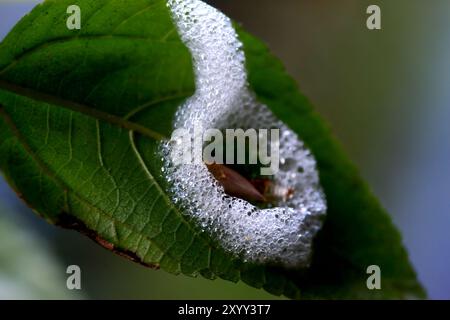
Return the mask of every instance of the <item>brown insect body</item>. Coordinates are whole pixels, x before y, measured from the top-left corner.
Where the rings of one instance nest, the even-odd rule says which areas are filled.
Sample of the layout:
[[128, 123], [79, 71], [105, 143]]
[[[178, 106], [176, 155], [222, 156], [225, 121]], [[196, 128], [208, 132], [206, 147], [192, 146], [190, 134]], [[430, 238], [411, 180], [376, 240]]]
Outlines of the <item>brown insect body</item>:
[[294, 193], [294, 189], [276, 185], [271, 179], [253, 179], [249, 180], [236, 171], [222, 164], [207, 164], [208, 170], [224, 188], [225, 193], [231, 196], [237, 197], [247, 201], [269, 203], [281, 201], [286, 201], [291, 198]]
[[216, 179], [224, 188], [224, 190], [228, 195], [237, 197], [246, 200], [251, 201], [262, 202], [266, 202], [265, 197], [244, 177], [236, 171], [225, 166], [220, 164], [210, 164], [212, 165], [207, 165], [208, 169], [211, 173]]

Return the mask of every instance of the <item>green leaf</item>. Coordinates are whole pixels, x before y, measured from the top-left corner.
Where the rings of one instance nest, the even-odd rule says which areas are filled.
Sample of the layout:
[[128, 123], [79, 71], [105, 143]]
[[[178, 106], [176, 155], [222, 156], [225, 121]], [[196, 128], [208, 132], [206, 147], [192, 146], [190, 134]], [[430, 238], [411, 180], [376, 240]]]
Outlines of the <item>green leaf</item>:
[[[11, 185], [36, 212], [52, 223], [80, 231], [111, 250], [143, 264], [178, 274], [245, 281], [249, 285], [292, 298], [389, 298], [422, 297], [423, 292], [409, 263], [399, 235], [386, 214], [340, 149], [323, 123], [280, 64], [258, 40], [239, 30], [245, 48], [250, 82], [259, 99], [265, 103], [306, 142], [318, 161], [321, 182], [325, 190], [329, 207], [327, 220], [315, 243], [313, 264], [308, 270], [298, 271], [246, 263], [232, 256], [201, 232], [167, 196], [167, 184], [161, 176], [161, 160], [158, 155], [159, 139], [170, 135], [172, 119], [176, 108], [195, 91], [191, 56], [179, 37], [163, 0], [77, 0], [83, 15], [81, 31], [70, 31], [65, 27], [67, 6], [74, 4], [72, 0], [45, 1], [20, 21], [0, 46], [0, 167]], [[366, 286], [366, 267], [373, 264], [380, 265], [382, 272], [382, 290], [369, 291]]]

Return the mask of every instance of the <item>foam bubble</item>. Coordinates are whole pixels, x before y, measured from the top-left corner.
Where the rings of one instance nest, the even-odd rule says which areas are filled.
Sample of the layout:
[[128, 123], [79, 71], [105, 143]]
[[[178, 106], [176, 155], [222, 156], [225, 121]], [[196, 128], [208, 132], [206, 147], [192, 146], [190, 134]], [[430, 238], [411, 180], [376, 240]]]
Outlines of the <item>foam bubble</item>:
[[273, 116], [268, 107], [258, 102], [255, 96], [249, 89], [242, 46], [229, 18], [214, 8], [198, 0], [169, 0], [168, 5], [182, 40], [191, 52], [194, 65], [196, 81], [196, 93], [180, 106], [175, 118], [174, 129], [183, 128], [194, 131], [194, 127], [205, 129], [212, 128], [253, 128], [257, 129], [280, 128], [280, 169], [273, 179], [277, 185], [296, 189], [293, 196], [280, 202], [276, 208], [260, 209], [243, 200], [226, 195], [223, 188], [210, 173], [204, 164], [173, 164], [169, 155], [174, 143], [166, 142], [163, 147], [165, 163], [164, 174], [171, 183], [170, 191], [173, 198], [196, 223], [199, 227], [222, 245], [225, 249], [244, 260], [259, 263], [270, 262], [280, 264], [286, 267], [299, 267], [308, 265], [310, 258], [313, 238], [322, 225], [322, 218], [326, 211], [326, 201], [319, 182], [315, 159], [296, 134]]

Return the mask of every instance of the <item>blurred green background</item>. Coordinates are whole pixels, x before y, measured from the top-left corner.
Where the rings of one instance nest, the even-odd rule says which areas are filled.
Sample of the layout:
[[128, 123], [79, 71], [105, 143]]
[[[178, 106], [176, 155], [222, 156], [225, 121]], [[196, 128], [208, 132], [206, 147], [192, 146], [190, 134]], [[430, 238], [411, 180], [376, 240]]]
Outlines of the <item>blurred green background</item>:
[[[399, 0], [393, 1], [335, 0], [219, 0], [209, 2], [223, 11], [266, 42], [274, 53], [283, 60], [289, 72], [299, 83], [300, 87], [330, 124], [343, 146], [383, 204], [392, 215], [394, 222], [401, 231], [412, 262], [431, 298], [450, 299], [450, 183], [450, 18], [450, 0]], [[82, 235], [48, 225], [34, 214], [17, 198], [4, 181], [0, 179], [0, 298], [55, 298], [220, 299], [261, 299], [274, 297], [261, 290], [251, 288], [242, 283], [235, 284], [220, 280], [212, 281], [171, 275], [161, 271], [149, 270], [104, 250]], [[34, 6], [36, 1], [0, 1], [0, 39], [4, 37], [17, 21]], [[65, 290], [65, 267], [75, 263], [82, 268], [82, 291], [76, 293]], [[366, 8], [371, 4], [378, 4], [382, 11], [382, 31], [369, 31], [366, 27]], [[30, 251], [46, 258], [40, 263], [34, 263]], [[13, 251], [7, 244], [15, 238], [19, 241]], [[21, 268], [13, 267], [16, 259]]]

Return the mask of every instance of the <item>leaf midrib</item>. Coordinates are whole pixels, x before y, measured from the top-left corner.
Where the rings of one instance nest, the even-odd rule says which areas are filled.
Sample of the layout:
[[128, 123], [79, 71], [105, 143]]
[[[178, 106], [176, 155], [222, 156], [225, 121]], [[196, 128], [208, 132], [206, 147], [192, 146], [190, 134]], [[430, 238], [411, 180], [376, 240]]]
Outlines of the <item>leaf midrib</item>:
[[[40, 92], [36, 90], [8, 82], [0, 79], [0, 89], [29, 98], [33, 100], [63, 107], [72, 111], [90, 116], [95, 119], [121, 127], [125, 129], [137, 132], [156, 141], [167, 139], [168, 137], [162, 133], [155, 131], [135, 122], [129, 120], [131, 116], [129, 114], [124, 117], [120, 117], [107, 112], [101, 111], [92, 107], [69, 100], [50, 94]], [[181, 99], [189, 96], [191, 92], [183, 92], [182, 92], [164, 97], [155, 99], [142, 105], [136, 107], [137, 112], [132, 111], [132, 115], [156, 104]]]

